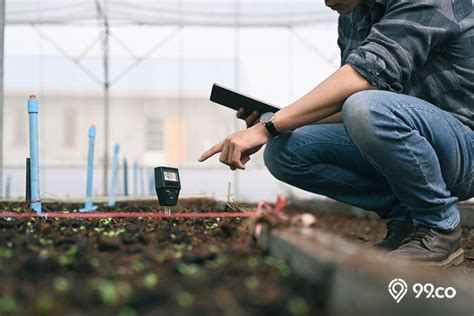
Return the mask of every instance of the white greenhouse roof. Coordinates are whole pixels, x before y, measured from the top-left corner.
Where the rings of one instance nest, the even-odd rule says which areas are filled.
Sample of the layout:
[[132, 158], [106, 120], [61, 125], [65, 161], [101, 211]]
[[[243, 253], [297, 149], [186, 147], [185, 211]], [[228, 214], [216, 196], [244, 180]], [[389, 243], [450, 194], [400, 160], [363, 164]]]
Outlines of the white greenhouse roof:
[[213, 26], [232, 27], [238, 25], [244, 27], [292, 27], [337, 22], [337, 14], [326, 8], [323, 1], [317, 0], [171, 0], [164, 1], [156, 0], [66, 0], [6, 0], [6, 24], [54, 24], [97, 25], [97, 19], [106, 17], [110, 25], [171, 25], [194, 26]]

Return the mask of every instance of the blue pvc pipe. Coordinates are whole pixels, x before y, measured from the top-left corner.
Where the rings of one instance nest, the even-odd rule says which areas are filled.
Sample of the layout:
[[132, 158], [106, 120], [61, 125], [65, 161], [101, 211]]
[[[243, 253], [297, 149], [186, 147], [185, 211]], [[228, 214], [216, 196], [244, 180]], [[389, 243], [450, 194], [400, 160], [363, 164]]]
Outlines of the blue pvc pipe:
[[110, 187], [109, 200], [107, 204], [107, 206], [112, 207], [116, 206], [115, 205], [115, 193], [116, 185], [118, 170], [118, 159], [119, 151], [120, 149], [118, 144], [115, 144], [114, 149], [114, 155], [112, 171], [111, 185]]
[[30, 208], [33, 209], [39, 216], [41, 213], [42, 208], [40, 198], [39, 168], [39, 141], [38, 122], [39, 102], [34, 95], [31, 95], [27, 103], [28, 104], [29, 122], [29, 137], [30, 147], [31, 179], [31, 199]]
[[88, 151], [87, 174], [86, 197], [85, 205], [84, 208], [79, 210], [81, 212], [89, 212], [94, 211], [99, 207], [93, 205], [92, 197], [93, 193], [93, 170], [94, 154], [94, 150], [96, 134], [96, 129], [93, 124], [89, 129], [89, 144]]

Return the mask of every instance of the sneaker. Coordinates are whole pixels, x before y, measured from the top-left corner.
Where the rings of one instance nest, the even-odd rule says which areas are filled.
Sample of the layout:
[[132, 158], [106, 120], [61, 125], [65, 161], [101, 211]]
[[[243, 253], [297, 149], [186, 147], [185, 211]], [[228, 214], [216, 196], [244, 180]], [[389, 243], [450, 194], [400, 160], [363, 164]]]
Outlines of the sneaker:
[[462, 229], [459, 225], [452, 230], [448, 231], [438, 230], [420, 225], [415, 227], [399, 248], [389, 253], [389, 256], [395, 256], [400, 258], [427, 265], [445, 268], [462, 263], [464, 257], [461, 242]]
[[408, 236], [413, 229], [413, 224], [412, 220], [390, 220], [387, 224], [387, 233], [384, 240], [378, 242], [372, 245], [375, 247], [390, 251], [397, 249], [401, 245], [403, 240]]

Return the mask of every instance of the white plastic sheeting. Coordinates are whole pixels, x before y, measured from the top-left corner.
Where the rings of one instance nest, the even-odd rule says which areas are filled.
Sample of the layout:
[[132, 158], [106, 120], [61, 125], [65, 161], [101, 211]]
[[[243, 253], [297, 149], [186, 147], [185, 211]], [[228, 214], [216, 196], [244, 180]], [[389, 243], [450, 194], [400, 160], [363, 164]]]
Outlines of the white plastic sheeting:
[[[161, 1], [112, 0], [98, 0], [111, 24], [119, 25], [123, 24], [203, 26], [234, 26], [238, 25], [244, 27], [272, 26], [289, 27], [331, 22], [335, 21], [337, 15], [328, 14], [328, 9], [321, 0], [176, 0]], [[8, 24], [81, 24], [85, 25], [97, 22], [96, 0], [70, 0], [66, 1], [54, 0], [7, 0], [6, 19]]]

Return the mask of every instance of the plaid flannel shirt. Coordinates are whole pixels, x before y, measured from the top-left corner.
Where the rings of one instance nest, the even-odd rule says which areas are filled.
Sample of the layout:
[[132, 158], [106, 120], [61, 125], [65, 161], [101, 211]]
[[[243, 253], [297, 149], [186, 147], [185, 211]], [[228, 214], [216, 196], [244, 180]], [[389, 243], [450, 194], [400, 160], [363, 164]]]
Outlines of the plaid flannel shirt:
[[410, 95], [423, 99], [452, 114], [470, 128], [474, 130], [474, 19], [472, 0], [376, 0], [374, 6], [359, 5], [350, 15], [341, 15], [339, 19], [339, 33], [338, 44], [341, 50], [341, 64], [349, 64], [365, 78], [377, 88]]

